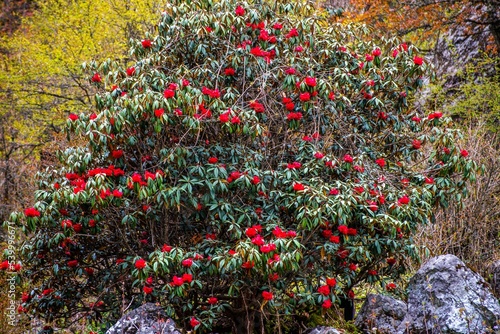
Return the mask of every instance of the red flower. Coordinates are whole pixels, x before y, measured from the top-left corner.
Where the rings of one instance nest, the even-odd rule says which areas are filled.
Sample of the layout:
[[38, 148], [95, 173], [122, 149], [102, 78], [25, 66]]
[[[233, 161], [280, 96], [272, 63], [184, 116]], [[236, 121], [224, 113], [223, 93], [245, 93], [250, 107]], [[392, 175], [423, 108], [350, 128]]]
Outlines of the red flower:
[[264, 240], [261, 235], [259, 235], [255, 236], [255, 237], [251, 239], [252, 244], [259, 246], [265, 245], [264, 244]]
[[111, 153], [111, 154], [114, 159], [118, 159], [122, 157], [124, 154], [123, 150], [113, 150]]
[[329, 191], [329, 195], [333, 195], [334, 196], [339, 194], [339, 189], [335, 188], [333, 188]]
[[64, 220], [61, 222], [61, 226], [64, 230], [65, 229], [68, 228], [66, 229], [72, 228], [73, 224], [72, 224], [71, 220], [67, 219], [68, 220]]
[[380, 48], [377, 48], [372, 51], [372, 55], [375, 57], [377, 57], [381, 55], [381, 51]]
[[0, 262], [0, 270], [7, 270], [9, 267], [10, 266], [8, 260], [4, 260], [1, 264]]
[[378, 158], [380, 159], [376, 159], [375, 161], [382, 169], [386, 164], [386, 163], [384, 159], [382, 158]]
[[159, 118], [164, 114], [164, 110], [165, 109], [162, 108], [154, 110], [154, 115], [158, 118]]
[[310, 86], [311, 87], [315, 87], [317, 83], [317, 79], [313, 77], [306, 77], [305, 80], [306, 85]]
[[145, 268], [146, 266], [146, 261], [143, 259], [141, 258], [135, 261], [135, 268], [139, 269], [140, 270]]
[[410, 203], [410, 198], [406, 195], [404, 195], [404, 196], [398, 199], [398, 204], [401, 205], [405, 205]]
[[245, 9], [241, 6], [237, 6], [235, 10], [235, 14], [238, 16], [243, 16], [245, 13]]
[[97, 118], [97, 114], [96, 113], [92, 113], [89, 117], [90, 120], [95, 120]]
[[331, 300], [328, 299], [324, 301], [322, 305], [322, 308], [327, 309], [331, 308], [332, 304]]
[[99, 74], [100, 73], [96, 73], [92, 76], [91, 81], [93, 82], [97, 82], [97, 83], [101, 82], [102, 79], [101, 78]]
[[392, 57], [394, 57], [394, 58], [398, 55], [399, 51], [396, 49], [395, 48], [392, 52]]
[[245, 234], [247, 237], [251, 238], [255, 237], [258, 233], [257, 229], [255, 227], [251, 227], [246, 229]]
[[224, 71], [225, 75], [228, 76], [234, 76], [235, 74], [235, 69], [231, 68], [226, 68]]
[[147, 39], [143, 40], [142, 39], [141, 43], [144, 49], [145, 48], [149, 48], [153, 45], [152, 44], [151, 40]]
[[33, 207], [31, 207], [24, 210], [24, 214], [28, 217], [38, 217], [40, 216], [40, 212], [36, 209]]
[[209, 297], [208, 299], [208, 303], [211, 305], [213, 305], [217, 304], [218, 300], [216, 297]]
[[423, 58], [416, 56], [414, 56], [413, 61], [415, 65], [419, 66], [423, 64]]
[[240, 118], [237, 116], [235, 116], [231, 118], [231, 123], [234, 124], [240, 124], [241, 122]]
[[336, 284], [336, 279], [334, 278], [327, 278], [326, 280], [326, 284], [331, 287], [334, 287]]
[[301, 163], [296, 161], [292, 163], [288, 163], [287, 166], [288, 169], [297, 169], [301, 168]]
[[127, 68], [126, 71], [127, 76], [131, 76], [135, 74], [135, 67], [129, 67], [131, 68]]
[[229, 112], [224, 112], [226, 113], [221, 114], [219, 117], [220, 122], [224, 123], [229, 122], [229, 118], [230, 114]]
[[343, 161], [347, 163], [352, 163], [353, 161], [353, 157], [348, 154], [344, 155]]
[[378, 274], [376, 270], [368, 270], [368, 275], [375, 276]]
[[243, 263], [241, 267], [244, 269], [249, 269], [253, 268], [255, 264], [254, 261], [247, 261]]
[[120, 191], [116, 189], [114, 190], [113, 190], [112, 194], [114, 197], [121, 198], [123, 195], [124, 194]]
[[291, 67], [285, 70], [286, 75], [287, 74], [290, 75], [294, 75], [296, 72], [295, 68]]
[[329, 239], [329, 241], [333, 243], [338, 244], [340, 243], [340, 237], [336, 235], [332, 235]]
[[386, 261], [389, 265], [394, 265], [396, 263], [396, 259], [394, 258], [387, 258]]
[[199, 325], [200, 323], [196, 318], [193, 317], [190, 319], [190, 323], [191, 327], [195, 328], [195, 327]]
[[143, 287], [143, 292], [146, 294], [151, 294], [153, 292], [153, 288], [146, 286]]
[[303, 102], [305, 102], [310, 101], [311, 97], [310, 93], [308, 92], [304, 92], [306, 93], [302, 93], [299, 95], [299, 99]]
[[169, 99], [174, 97], [175, 95], [175, 91], [171, 89], [165, 89], [163, 95], [166, 99]]
[[188, 259], [184, 259], [181, 263], [182, 263], [182, 266], [187, 267], [191, 267], [193, 264], [193, 260], [190, 258], [186, 258]]
[[186, 273], [182, 275], [182, 281], [186, 283], [191, 283], [193, 278], [191, 274], [188, 274]]
[[73, 226], [73, 230], [77, 233], [79, 233], [82, 229], [82, 225], [78, 223], [79, 224], [74, 224]]
[[285, 38], [289, 39], [290, 38], [296, 37], [300, 34], [298, 34], [298, 30], [296, 28], [292, 28], [285, 36]]
[[352, 263], [352, 264], [349, 265], [349, 269], [352, 271], [355, 271], [357, 269], [357, 265]]
[[177, 276], [173, 276], [172, 278], [172, 282], [169, 284], [172, 286], [181, 286], [185, 283], [184, 282], [182, 278]]
[[388, 291], [392, 291], [396, 289], [396, 284], [392, 282], [388, 283], [386, 286], [386, 290]]
[[208, 160], [208, 161], [210, 164], [214, 164], [218, 162], [218, 158], [216, 157], [210, 157]]
[[54, 289], [49, 289], [51, 288], [47, 289], [46, 289], [42, 291], [42, 296], [44, 296], [48, 295], [54, 291]]
[[424, 182], [427, 184], [432, 184], [434, 183], [434, 179], [431, 177], [425, 177]]
[[318, 159], [322, 159], [324, 156], [324, 154], [320, 152], [316, 152], [314, 155], [315, 158]]
[[263, 291], [262, 294], [263, 299], [269, 301], [273, 299], [273, 293], [268, 291]]
[[23, 291], [22, 296], [21, 298], [22, 302], [26, 302], [30, 300], [31, 299], [30, 295], [26, 292], [24, 292]]
[[414, 141], [413, 139], [412, 146], [415, 149], [420, 149], [421, 147], [421, 141], [420, 141], [416, 139]]
[[257, 113], [263, 113], [265, 111], [264, 106], [260, 103], [255, 101], [251, 101], [249, 104], [252, 109]]
[[71, 121], [75, 121], [79, 119], [79, 116], [73, 113], [71, 113], [69, 114], [69, 118]]
[[373, 61], [374, 57], [370, 54], [366, 54], [365, 56], [365, 60], [368, 62]]
[[347, 235], [348, 233], [348, 227], [345, 225], [339, 225], [338, 227], [338, 231], [342, 234]]
[[74, 267], [78, 266], [78, 261], [76, 260], [71, 260], [67, 262], [67, 265], [70, 267]]
[[300, 183], [294, 183], [293, 185], [293, 189], [296, 191], [301, 191], [305, 189], [304, 185], [303, 185]]
[[330, 287], [327, 285], [323, 285], [318, 288], [318, 293], [323, 294], [321, 295], [325, 295], [325, 296], [330, 294]]
[[283, 25], [279, 23], [274, 23], [276, 24], [273, 24], [272, 28], [276, 30], [278, 30], [282, 29]]
[[467, 157], [468, 155], [468, 151], [464, 149], [463, 148], [460, 152], [460, 155], [463, 157]]
[[253, 176], [252, 181], [251, 179], [251, 183], [255, 185], [259, 184], [261, 180], [260, 179], [258, 176]]

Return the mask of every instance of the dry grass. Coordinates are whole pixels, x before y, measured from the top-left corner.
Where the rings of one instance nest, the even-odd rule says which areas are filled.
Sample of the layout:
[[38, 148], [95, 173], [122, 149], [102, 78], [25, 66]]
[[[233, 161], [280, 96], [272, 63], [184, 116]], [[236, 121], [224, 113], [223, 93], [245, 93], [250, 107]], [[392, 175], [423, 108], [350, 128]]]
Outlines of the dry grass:
[[462, 202], [464, 209], [460, 210], [458, 203], [453, 203], [448, 209], [437, 212], [436, 217], [436, 222], [423, 228], [416, 237], [417, 244], [426, 246], [430, 252], [430, 256], [435, 256], [443, 254], [453, 254], [460, 258], [471, 268], [486, 277], [488, 265], [500, 258], [500, 140], [496, 135], [486, 132], [481, 124], [477, 124], [468, 128], [463, 145], [468, 150], [470, 158], [485, 166], [485, 174], [477, 176], [477, 182], [470, 187], [470, 196]]

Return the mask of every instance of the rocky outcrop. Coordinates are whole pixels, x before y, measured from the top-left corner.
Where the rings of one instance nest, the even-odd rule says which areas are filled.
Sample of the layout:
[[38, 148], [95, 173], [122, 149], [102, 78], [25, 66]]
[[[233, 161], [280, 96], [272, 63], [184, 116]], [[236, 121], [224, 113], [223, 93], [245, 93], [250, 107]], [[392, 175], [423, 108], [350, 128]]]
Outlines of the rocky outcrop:
[[399, 333], [425, 334], [436, 333], [444, 334], [449, 333], [491, 333], [493, 328], [500, 324], [500, 304], [491, 292], [488, 285], [481, 276], [468, 269], [462, 261], [453, 255], [443, 255], [431, 259], [422, 266], [411, 280], [408, 289], [408, 311], [398, 330]]
[[116, 324], [109, 329], [106, 334], [165, 334], [181, 334], [181, 332], [176, 329], [176, 325], [172, 319], [168, 318], [162, 308], [151, 303], [147, 303], [128, 313], [118, 320]]
[[388, 296], [373, 294], [369, 294], [366, 299], [366, 300], [358, 314], [355, 323], [358, 328], [370, 333], [396, 333], [399, 326], [406, 315], [407, 311], [407, 307], [406, 303]]
[[340, 334], [335, 328], [331, 327], [321, 326], [319, 326], [312, 329], [307, 330], [305, 333], [306, 334]]

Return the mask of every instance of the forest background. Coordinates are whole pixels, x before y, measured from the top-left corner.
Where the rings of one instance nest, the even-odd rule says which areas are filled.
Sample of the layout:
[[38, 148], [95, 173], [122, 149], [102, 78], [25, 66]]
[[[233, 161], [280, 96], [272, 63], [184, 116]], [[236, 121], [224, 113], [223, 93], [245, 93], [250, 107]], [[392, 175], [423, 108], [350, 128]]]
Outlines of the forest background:
[[[69, 146], [63, 131], [68, 114], [91, 110], [95, 89], [81, 70], [81, 63], [108, 58], [126, 60], [127, 42], [132, 38], [142, 38], [153, 28], [162, 9], [163, 1], [67, 0], [3, 0], [0, 4], [0, 221], [6, 220], [10, 212], [27, 207], [33, 200], [35, 173], [58, 164], [55, 151]], [[331, 1], [317, 1], [317, 6], [329, 11], [333, 22], [356, 22], [368, 25], [376, 37], [382, 38], [395, 35], [416, 46], [427, 55], [425, 60], [435, 65], [437, 79], [429, 83], [425, 92], [414, 104], [426, 114], [437, 111], [453, 117], [459, 127], [464, 129], [464, 144], [473, 159], [485, 165], [485, 173], [480, 175], [461, 211], [452, 203], [447, 209], [437, 213], [436, 222], [421, 230], [416, 237], [424, 257], [452, 253], [464, 260], [470, 267], [488, 277], [487, 266], [500, 258], [500, 228], [498, 222], [500, 215], [500, 148], [497, 136], [500, 111], [500, 67], [498, 55], [500, 47], [500, 1], [450, 0], [435, 1], [421, 0], [396, 1], [386, 0], [335, 0]], [[6, 235], [1, 232], [0, 243], [5, 245]], [[1, 288], [0, 301], [8, 301], [1, 295], [7, 290]]]

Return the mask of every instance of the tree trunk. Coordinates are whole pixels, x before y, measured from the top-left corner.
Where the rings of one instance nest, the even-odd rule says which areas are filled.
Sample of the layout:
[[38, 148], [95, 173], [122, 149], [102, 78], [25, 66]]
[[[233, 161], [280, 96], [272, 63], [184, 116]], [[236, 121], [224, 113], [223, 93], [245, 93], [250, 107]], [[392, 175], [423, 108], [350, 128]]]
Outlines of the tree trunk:
[[242, 312], [234, 315], [233, 319], [233, 323], [232, 334], [253, 334], [255, 326], [255, 318], [256, 310], [247, 310], [246, 312]]

